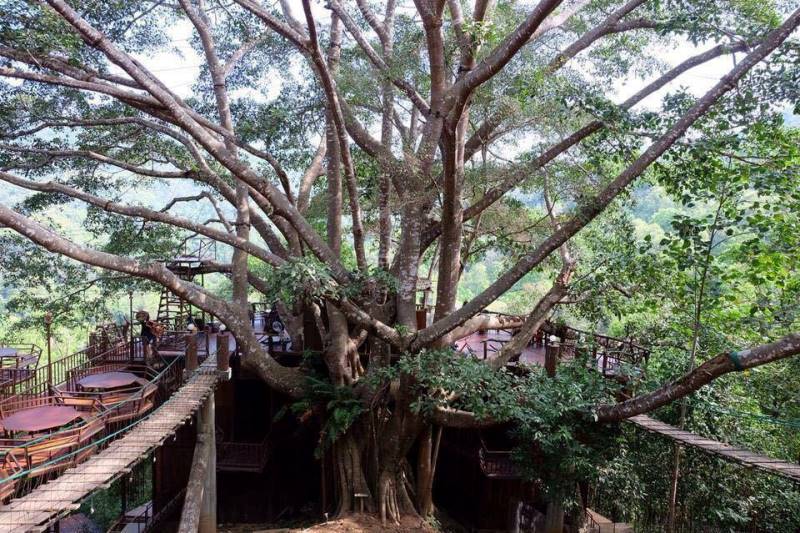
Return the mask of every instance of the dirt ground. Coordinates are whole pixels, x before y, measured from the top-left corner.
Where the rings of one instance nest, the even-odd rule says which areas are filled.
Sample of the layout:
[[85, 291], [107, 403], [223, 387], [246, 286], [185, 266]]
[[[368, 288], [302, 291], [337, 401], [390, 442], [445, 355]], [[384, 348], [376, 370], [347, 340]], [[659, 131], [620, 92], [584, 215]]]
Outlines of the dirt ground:
[[272, 528], [268, 526], [248, 525], [239, 525], [223, 526], [219, 528], [220, 533], [295, 533], [299, 532], [320, 533], [364, 533], [391, 532], [398, 533], [407, 532], [430, 533], [440, 533], [444, 530], [432, 526], [424, 521], [408, 519], [399, 525], [393, 524], [382, 525], [376, 517], [367, 515], [355, 514], [344, 518], [301, 527]]

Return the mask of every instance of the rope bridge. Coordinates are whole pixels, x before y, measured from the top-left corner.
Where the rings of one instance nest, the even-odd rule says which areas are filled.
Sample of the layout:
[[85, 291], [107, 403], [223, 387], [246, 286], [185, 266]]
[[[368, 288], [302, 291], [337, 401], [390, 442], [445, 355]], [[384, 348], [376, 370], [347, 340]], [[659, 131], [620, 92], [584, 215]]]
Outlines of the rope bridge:
[[[85, 462], [67, 470], [56, 479], [40, 486], [28, 494], [0, 508], [0, 532], [21, 533], [43, 531], [55, 521], [77, 509], [82, 501], [96, 491], [108, 487], [114, 480], [127, 473], [170, 437], [194, 415], [214, 390], [218, 379], [215, 355], [210, 355], [189, 380], [161, 406], [143, 419], [105, 438], [109, 440], [125, 432], [121, 438], [110, 443], [108, 447]], [[92, 446], [99, 445], [95, 441]]]
[[752, 468], [757, 468], [795, 481], [800, 482], [800, 465], [758, 454], [748, 450], [710, 439], [705, 438], [691, 432], [682, 430], [644, 415], [638, 415], [628, 419], [628, 421], [645, 430], [662, 436], [685, 445], [691, 446]]

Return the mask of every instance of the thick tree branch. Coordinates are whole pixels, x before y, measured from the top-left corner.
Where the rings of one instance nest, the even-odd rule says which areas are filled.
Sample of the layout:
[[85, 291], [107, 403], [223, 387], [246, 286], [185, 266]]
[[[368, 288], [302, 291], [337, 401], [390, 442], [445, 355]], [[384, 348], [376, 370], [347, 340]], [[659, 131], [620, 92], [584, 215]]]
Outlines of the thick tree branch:
[[620, 20], [634, 10], [649, 0], [630, 0], [613, 12], [600, 24], [591, 29], [561, 52], [549, 63], [545, 69], [547, 73], [553, 72], [563, 66], [567, 61], [575, 56], [581, 51], [587, 48], [601, 37], [610, 33], [626, 31], [626, 29], [616, 27]]
[[348, 192], [348, 199], [351, 213], [353, 241], [357, 264], [360, 270], [365, 272], [367, 268], [366, 257], [364, 246], [364, 231], [355, 168], [350, 150], [344, 118], [335, 81], [322, 56], [317, 37], [315, 23], [311, 10], [309, 0], [303, 0], [303, 7], [306, 17], [309, 35], [309, 54], [322, 83], [326, 97], [327, 105], [334, 122], [339, 145], [339, 150], [345, 172], [345, 181]]
[[[608, 125], [600, 120], [596, 120], [579, 129], [546, 150], [527, 165], [506, 170], [500, 184], [492, 187], [478, 200], [464, 210], [464, 222], [470, 220], [488, 208], [525, 179], [586, 138]], [[721, 44], [684, 61], [659, 77], [620, 104], [621, 109], [628, 110], [687, 71], [723, 55], [746, 50], [749, 46], [745, 43], [738, 43], [733, 45]], [[423, 233], [423, 251], [441, 234], [441, 226], [437, 221], [428, 226]], [[477, 149], [478, 139], [476, 133], [474, 145], [471, 138], [467, 145]], [[487, 130], [494, 126], [491, 120], [487, 120], [481, 128], [485, 125]], [[501, 119], [500, 114], [495, 117]]]
[[0, 223], [8, 227], [49, 251], [63, 255], [82, 263], [154, 281], [195, 306], [218, 317], [236, 337], [240, 348], [251, 360], [256, 361], [263, 370], [260, 374], [269, 385], [291, 396], [298, 397], [303, 394], [304, 380], [296, 369], [283, 367], [263, 352], [250, 327], [249, 322], [241, 320], [237, 312], [232, 309], [228, 303], [212, 295], [199, 286], [182, 280], [159, 263], [142, 264], [134, 260], [82, 247], [58, 235], [50, 230], [0, 204]]
[[205, 129], [205, 125], [198, 122], [199, 117], [178, 100], [135, 61], [120, 50], [103, 35], [89, 24], [76, 12], [62, 0], [48, 0], [49, 4], [54, 7], [63, 18], [74, 27], [87, 43], [103, 52], [107, 58], [124, 70], [136, 80], [163, 105], [176, 124], [192, 135], [203, 147], [238, 178], [245, 182], [267, 198], [277, 214], [287, 219], [317, 257], [328, 263], [335, 278], [342, 283], [347, 283], [350, 276], [339, 260], [325, 244], [313, 228], [285, 197], [271, 184], [262, 179], [244, 162], [229, 152], [223, 143]]
[[178, 217], [143, 207], [123, 205], [79, 190], [59, 183], [52, 182], [42, 183], [24, 179], [0, 170], [0, 180], [30, 190], [48, 193], [59, 193], [85, 202], [107, 211], [119, 214], [167, 224], [189, 230], [234, 247], [242, 249], [271, 265], [278, 266], [283, 264], [283, 260], [277, 256], [249, 242], [228, 233], [221, 231]]
[[374, 68], [380, 72], [382, 76], [390, 80], [400, 91], [404, 93], [415, 106], [426, 115], [430, 110], [429, 105], [410, 83], [405, 80], [394, 77], [391, 72], [390, 66], [380, 56], [369, 43], [361, 31], [356, 23], [341, 4], [336, 0], [331, 0], [329, 3], [330, 7], [337, 15], [363, 51]]
[[721, 376], [734, 371], [752, 368], [800, 354], [800, 334], [793, 333], [771, 343], [762, 345], [739, 352], [722, 353], [710, 359], [682, 377], [651, 392], [614, 405], [600, 405], [596, 412], [598, 421], [603, 422], [619, 421], [643, 413], [649, 412], [692, 393]]
[[510, 34], [471, 71], [449, 89], [447, 97], [448, 101], [447, 112], [459, 114], [467, 98], [476, 88], [499, 72], [517, 53], [550, 14], [564, 0], [541, 0], [524, 21]]
[[631, 183], [668, 149], [714, 104], [724, 95], [735, 88], [736, 84], [749, 70], [773, 51], [800, 25], [800, 8], [778, 28], [771, 32], [757, 48], [753, 50], [700, 99], [663, 135], [645, 150], [639, 158], [622, 172], [604, 189], [577, 209], [576, 214], [534, 250], [528, 254], [464, 307], [419, 332], [411, 346], [418, 349], [437, 339], [486, 307], [500, 295], [509, 289], [527, 273], [593, 220]]

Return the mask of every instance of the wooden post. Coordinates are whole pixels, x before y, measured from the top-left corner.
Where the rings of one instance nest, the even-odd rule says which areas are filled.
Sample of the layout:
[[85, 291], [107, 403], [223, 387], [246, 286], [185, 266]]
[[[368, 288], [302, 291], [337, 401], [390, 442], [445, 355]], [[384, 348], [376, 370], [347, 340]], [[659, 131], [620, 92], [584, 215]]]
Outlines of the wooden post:
[[546, 344], [545, 349], [545, 369], [549, 377], [554, 377], [556, 373], [558, 354], [560, 347], [558, 344], [552, 343], [554, 344]]
[[427, 324], [427, 309], [423, 306], [416, 309], [416, 317], [417, 329], [421, 330], [425, 328]]
[[194, 372], [199, 366], [197, 350], [197, 339], [195, 333], [191, 333], [186, 336], [186, 349], [185, 368], [188, 373]]
[[225, 332], [220, 332], [217, 336], [217, 351], [218, 367], [220, 364], [220, 359], [228, 362], [230, 358], [229, 339], [229, 335]]
[[207, 459], [208, 465], [206, 472], [201, 511], [198, 529], [198, 533], [216, 533], [217, 515], [216, 466], [215, 408], [215, 407], [214, 394], [206, 401], [200, 413], [200, 423], [197, 431], [201, 431], [207, 440]]
[[122, 477], [121, 482], [121, 504], [122, 516], [124, 517], [128, 509], [128, 497], [129, 481], [129, 477], [127, 474]]
[[[47, 375], [48, 393], [52, 385], [53, 382], [52, 377], [51, 340], [51, 329], [53, 318], [52, 313], [46, 312], [44, 319], [46, 328], [47, 356]], [[17, 365], [19, 361], [17, 358]]]
[[230, 368], [230, 359], [227, 353], [222, 352], [222, 350], [218, 350], [217, 363], [217, 368], [218, 372], [227, 374]]
[[216, 533], [216, 457], [215, 434], [215, 407], [213, 395], [203, 403], [198, 415], [197, 432], [197, 440], [193, 456], [192, 467], [187, 487], [178, 530], [179, 533]]

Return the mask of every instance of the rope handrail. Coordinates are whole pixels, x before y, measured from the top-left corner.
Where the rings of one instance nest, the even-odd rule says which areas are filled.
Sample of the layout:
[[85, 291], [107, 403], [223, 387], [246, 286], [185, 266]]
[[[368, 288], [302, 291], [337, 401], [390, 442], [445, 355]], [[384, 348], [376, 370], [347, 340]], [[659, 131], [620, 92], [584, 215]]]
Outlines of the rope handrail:
[[704, 402], [703, 405], [710, 410], [736, 417], [740, 417], [741, 416], [755, 419], [774, 424], [788, 427], [800, 430], [800, 419], [781, 419], [766, 415], [742, 411], [727, 409]]

